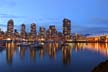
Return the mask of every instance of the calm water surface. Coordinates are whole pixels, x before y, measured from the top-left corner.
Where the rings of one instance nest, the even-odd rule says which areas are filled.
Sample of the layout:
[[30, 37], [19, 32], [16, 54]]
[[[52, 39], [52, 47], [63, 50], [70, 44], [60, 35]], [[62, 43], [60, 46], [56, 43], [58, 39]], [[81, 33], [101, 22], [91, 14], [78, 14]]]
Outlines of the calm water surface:
[[44, 46], [44, 48], [40, 49], [25, 47], [18, 47], [13, 43], [10, 43], [6, 44], [6, 49], [0, 49], [0, 72], [22, 72], [26, 71], [35, 72], [46, 72], [44, 71], [51, 72], [59, 72], [57, 71], [66, 72], [92, 72], [90, 71], [100, 63], [108, 59], [108, 44], [103, 44], [93, 43], [89, 44], [83, 43], [76, 43], [78, 44], [73, 43], [69, 43], [69, 46], [63, 46], [60, 48], [58, 48], [58, 44], [54, 44], [50, 43]]

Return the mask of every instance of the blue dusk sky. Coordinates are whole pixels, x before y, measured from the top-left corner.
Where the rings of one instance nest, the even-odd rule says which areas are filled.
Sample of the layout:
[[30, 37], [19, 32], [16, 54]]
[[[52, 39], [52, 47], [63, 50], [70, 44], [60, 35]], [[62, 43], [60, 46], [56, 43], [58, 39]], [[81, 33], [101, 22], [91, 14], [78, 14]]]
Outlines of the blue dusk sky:
[[15, 24], [15, 28], [18, 29], [21, 24], [24, 23], [27, 25], [27, 30], [28, 30], [31, 23], [36, 23], [37, 25], [37, 31], [39, 27], [40, 26], [45, 26], [47, 29], [49, 25], [56, 25], [57, 29], [60, 31], [62, 31], [62, 20], [65, 18], [67, 18], [71, 20], [72, 24], [72, 32], [76, 33], [89, 33], [93, 34], [102, 33], [108, 33], [108, 0], [0, 0], [0, 28], [2, 28], [2, 30], [6, 31], [6, 28], [7, 22], [9, 19], [13, 19]]

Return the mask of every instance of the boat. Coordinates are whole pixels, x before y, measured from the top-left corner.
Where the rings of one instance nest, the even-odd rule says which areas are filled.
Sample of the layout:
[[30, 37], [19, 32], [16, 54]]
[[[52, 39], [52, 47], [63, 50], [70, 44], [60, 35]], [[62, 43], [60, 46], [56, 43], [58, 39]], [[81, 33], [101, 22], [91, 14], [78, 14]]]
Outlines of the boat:
[[26, 42], [21, 42], [23, 43], [19, 43], [18, 46], [23, 47], [29, 47], [30, 45]]
[[33, 48], [43, 48], [43, 44], [39, 43], [40, 42], [37, 42], [30, 44], [30, 47]]
[[4, 46], [0, 46], [0, 51], [2, 51], [6, 48]]

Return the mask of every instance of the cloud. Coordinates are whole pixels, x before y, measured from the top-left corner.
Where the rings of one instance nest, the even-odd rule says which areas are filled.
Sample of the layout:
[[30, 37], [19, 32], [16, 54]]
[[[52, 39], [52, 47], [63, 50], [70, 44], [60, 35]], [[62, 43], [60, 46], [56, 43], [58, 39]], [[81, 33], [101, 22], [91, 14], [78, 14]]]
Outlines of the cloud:
[[101, 18], [95, 20], [95, 22], [99, 24], [108, 24], [108, 19], [99, 19]]
[[[37, 23], [42, 23], [42, 24], [46, 23], [49, 24], [47, 23], [52, 24], [57, 24], [61, 22], [62, 21], [56, 18], [47, 18], [39, 17], [25, 16], [11, 15], [13, 14], [0, 13], [0, 17], [1, 19], [6, 18], [10, 19], [8, 18], [13, 19], [19, 19], [22, 21], [23, 20], [29, 22], [34, 21]], [[21, 20], [21, 19], [22, 19], [22, 20]]]
[[108, 27], [89, 27], [83, 28], [85, 27], [80, 27], [80, 30], [77, 32], [85, 34], [87, 33], [94, 34], [99, 34], [108, 33]]
[[90, 19], [86, 22], [81, 25], [82, 24], [76, 25], [78, 24], [73, 24], [72, 27], [73, 30], [71, 30], [78, 33], [87, 34], [85, 33], [94, 34], [101, 33], [99, 34], [108, 33], [108, 19], [106, 18], [102, 18], [96, 17], [98, 18], [92, 18]]
[[[0, 24], [0, 27], [6, 27], [8, 26], [4, 24]], [[19, 25], [14, 25], [14, 27], [19, 27]]]
[[99, 25], [98, 23], [94, 25], [93, 23], [91, 24], [80, 25], [82, 24], [79, 25], [75, 24], [72, 25], [72, 32], [73, 32], [77, 33], [75, 32], [82, 34], [89, 34], [87, 33], [92, 34], [96, 34], [101, 33], [99, 34], [108, 33], [108, 25], [107, 24], [101, 25], [102, 24]]
[[[58, 28], [59, 29], [59, 26], [61, 24], [61, 20], [55, 18], [32, 17], [32, 16], [18, 16], [18, 15], [11, 15], [12, 14], [0, 13], [0, 17], [2, 20], [0, 25], [2, 25], [2, 27], [7, 27], [3, 25], [6, 25], [6, 23], [9, 19], [12, 19], [15, 20], [14, 23], [20, 26], [19, 24], [21, 24], [21, 23], [25, 23], [27, 26], [30, 25], [33, 22], [36, 23], [37, 26], [39, 27], [39, 26], [44, 26], [48, 28], [49, 25], [56, 25]], [[5, 21], [6, 21], [6, 22]], [[5, 24], [4, 24], [5, 23]]]
[[0, 0], [0, 7], [12, 7], [16, 6], [16, 4], [15, 0]]
[[0, 24], [0, 27], [6, 27], [6, 25], [4, 24]]
[[27, 18], [24, 16], [20, 16], [8, 14], [0, 13], [0, 18]]
[[[0, 24], [0, 28], [2, 31], [6, 31], [7, 29], [7, 25], [5, 24]], [[14, 25], [14, 29], [18, 29], [16, 30], [20, 31], [20, 26], [18, 25]]]
[[92, 19], [91, 19], [90, 23], [95, 24], [99, 24], [97, 25], [101, 24], [99, 25], [104, 25], [108, 24], [108, 18], [94, 18]]

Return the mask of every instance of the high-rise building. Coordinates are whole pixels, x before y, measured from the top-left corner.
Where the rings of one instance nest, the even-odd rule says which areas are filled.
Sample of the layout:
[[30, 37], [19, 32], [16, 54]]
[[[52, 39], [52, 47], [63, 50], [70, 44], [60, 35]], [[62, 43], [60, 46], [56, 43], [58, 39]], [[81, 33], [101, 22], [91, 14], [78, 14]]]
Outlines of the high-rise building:
[[31, 41], [35, 41], [36, 39], [36, 25], [37, 24], [33, 23], [31, 25], [31, 30], [29, 36], [29, 40]]
[[51, 35], [53, 35], [57, 33], [57, 31], [55, 25], [50, 25], [49, 28], [51, 31]]
[[20, 35], [23, 40], [25, 40], [27, 36], [26, 29], [26, 28], [25, 24], [22, 24], [21, 27], [21, 31]]
[[44, 33], [46, 32], [44, 27], [41, 26], [39, 30], [40, 31], [39, 34], [39, 41], [42, 41], [40, 42], [45, 41], [46, 34]]
[[0, 40], [4, 39], [3, 38], [3, 34], [1, 30], [1, 27], [0, 30]]
[[27, 31], [25, 30], [26, 28], [25, 24], [22, 24], [21, 27], [21, 33], [25, 33]]
[[46, 36], [45, 35], [45, 28], [44, 27], [40, 27], [39, 32], [40, 30], [40, 35]]
[[36, 25], [37, 24], [33, 23], [31, 25], [31, 34], [36, 34]]
[[64, 19], [63, 22], [63, 34], [64, 38], [63, 36], [64, 40], [65, 41], [70, 41], [71, 39], [71, 21], [68, 19]]
[[8, 21], [7, 26], [7, 31], [5, 37], [5, 38], [9, 40], [13, 40], [14, 38], [14, 21], [12, 19]]
[[49, 28], [46, 33], [47, 34], [47, 38], [45, 39], [50, 40], [54, 40], [54, 41], [58, 40], [58, 35], [55, 25], [50, 25]]
[[18, 34], [17, 29], [14, 29], [14, 38], [15, 40], [19, 40], [19, 32]]
[[63, 22], [63, 34], [66, 35], [70, 35], [71, 33], [71, 21], [67, 19], [64, 19]]
[[12, 34], [14, 31], [14, 24], [13, 20], [9, 20], [7, 26], [7, 32]]

